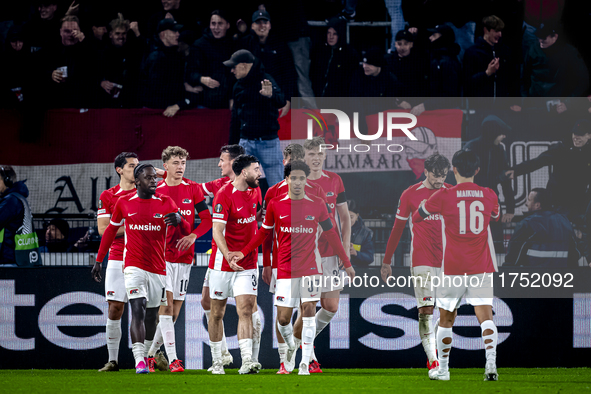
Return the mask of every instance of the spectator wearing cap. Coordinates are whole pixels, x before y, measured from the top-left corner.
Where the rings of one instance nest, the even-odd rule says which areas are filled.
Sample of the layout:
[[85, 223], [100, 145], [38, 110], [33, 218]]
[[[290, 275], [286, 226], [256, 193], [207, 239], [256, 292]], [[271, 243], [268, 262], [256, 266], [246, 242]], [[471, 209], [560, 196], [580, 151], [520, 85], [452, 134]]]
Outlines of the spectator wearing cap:
[[428, 51], [429, 59], [429, 73], [427, 90], [429, 98], [423, 102], [414, 106], [411, 110], [411, 113], [418, 116], [426, 110], [432, 110], [446, 108], [453, 108], [460, 105], [461, 89], [461, 65], [458, 59], [458, 55], [460, 51], [460, 47], [455, 41], [455, 34], [453, 29], [447, 25], [439, 25], [434, 28], [426, 30], [430, 33]]
[[589, 202], [588, 190], [591, 185], [591, 131], [591, 123], [584, 119], [576, 122], [571, 132], [571, 138], [554, 145], [534, 159], [522, 162], [511, 168], [506, 175], [512, 178], [527, 174], [547, 166], [551, 166], [552, 172], [546, 187], [550, 193], [552, 203], [558, 211], [567, 214], [571, 221], [578, 221], [579, 217], [584, 214]]
[[138, 90], [139, 86], [139, 74], [143, 54], [147, 47], [147, 42], [140, 34], [138, 23], [126, 20], [120, 12], [117, 18], [112, 20], [108, 25], [109, 29], [108, 38], [103, 55], [101, 56], [100, 79], [101, 94], [100, 95], [101, 107], [114, 108], [130, 108], [139, 106]]
[[54, 44], [59, 41], [59, 36], [57, 33], [61, 26], [57, 0], [45, 0], [37, 3], [37, 11], [30, 21], [25, 24], [25, 41], [29, 43], [31, 52], [37, 52], [43, 48]]
[[177, 23], [172, 19], [163, 19], [158, 25], [155, 39], [150, 52], [143, 62], [141, 74], [141, 96], [144, 107], [160, 109], [165, 109], [163, 114], [168, 117], [172, 117], [181, 109], [186, 109], [191, 105], [191, 101], [187, 98], [184, 81], [185, 69], [185, 56], [178, 51], [178, 44], [179, 32], [183, 26]]
[[58, 108], [89, 108], [96, 105], [96, 97], [99, 87], [97, 66], [98, 62], [97, 56], [85, 35], [80, 28], [80, 20], [75, 16], [69, 15], [62, 18], [61, 25], [59, 32], [61, 40], [60, 44], [43, 50], [44, 66], [45, 70], [43, 75], [45, 81], [49, 86], [49, 91], [42, 92], [44, 101], [51, 106]]
[[465, 150], [470, 150], [477, 154], [480, 159], [480, 170], [475, 176], [474, 181], [478, 186], [491, 188], [499, 196], [498, 187], [500, 183], [502, 189], [506, 211], [503, 215], [501, 222], [495, 222], [490, 224], [495, 247], [498, 253], [504, 253], [503, 231], [502, 223], [508, 223], [512, 221], [515, 211], [515, 201], [514, 194], [510, 179], [504, 175], [509, 168], [508, 160], [505, 149], [501, 143], [511, 131], [510, 127], [498, 117], [494, 115], [489, 115], [483, 121], [481, 125], [482, 135], [479, 137], [468, 142], [464, 147]]
[[93, 47], [93, 50], [97, 52], [103, 52], [109, 40], [107, 35], [108, 31], [107, 25], [109, 21], [106, 15], [102, 11], [98, 11], [93, 13], [90, 17], [91, 23], [91, 30], [88, 38], [89, 42]]
[[46, 243], [45, 246], [40, 248], [40, 252], [60, 253], [67, 252], [69, 248], [68, 238], [69, 236], [69, 224], [63, 219], [57, 218], [51, 220], [45, 231], [45, 239]]
[[286, 105], [286, 100], [280, 88], [271, 75], [266, 72], [261, 62], [249, 51], [242, 49], [232, 54], [231, 58], [222, 64], [230, 68], [237, 80], [233, 88], [232, 96], [233, 102], [229, 144], [239, 143], [245, 150], [245, 154], [257, 156], [267, 178], [267, 183], [271, 186], [283, 180], [283, 158], [278, 136], [279, 125], [278, 120], [278, 110]]
[[386, 68], [386, 64], [383, 52], [377, 48], [372, 48], [365, 53], [362, 59], [362, 68], [356, 71], [351, 84], [351, 97], [395, 97], [395, 81], [393, 77]]
[[280, 117], [285, 116], [289, 111], [291, 107], [291, 97], [297, 95], [297, 87], [296, 85], [297, 77], [293, 60], [292, 54], [287, 44], [276, 35], [272, 33], [271, 17], [266, 10], [258, 10], [253, 13], [252, 18], [251, 31], [238, 42], [238, 49], [245, 49], [249, 51], [262, 62], [266, 72], [273, 76], [277, 82], [285, 97], [286, 103], [285, 107], [280, 110]]
[[33, 72], [32, 67], [30, 50], [25, 40], [22, 25], [14, 25], [9, 29], [5, 45], [3, 61], [0, 65], [0, 70], [5, 77], [0, 84], [1, 88], [0, 99], [0, 107], [5, 108], [19, 108], [23, 106], [25, 97], [30, 86], [30, 79]]
[[407, 30], [402, 30], [396, 33], [395, 40], [395, 46], [396, 50], [386, 55], [386, 60], [389, 70], [394, 76], [396, 83], [396, 90], [399, 101], [399, 106], [404, 109], [410, 109], [414, 106], [422, 102], [421, 98], [427, 95], [429, 63], [422, 52], [418, 51], [414, 46], [415, 36]]
[[188, 0], [161, 0], [162, 7], [149, 18], [145, 26], [142, 24], [142, 29], [148, 38], [158, 34], [158, 24], [164, 19], [172, 19], [182, 26], [183, 26], [183, 30], [190, 30], [200, 34], [201, 30], [199, 27], [197, 18], [199, 2], [195, 2]]
[[507, 254], [503, 266], [542, 267], [550, 267], [554, 268], [578, 266], [578, 262], [580, 255], [575, 238], [573, 227], [565, 215], [552, 210], [550, 195], [546, 189], [540, 188], [534, 188], [529, 194], [525, 205], [528, 209], [523, 220], [519, 222], [509, 242]]
[[230, 22], [228, 15], [223, 10], [215, 10], [211, 14], [208, 28], [202, 37], [195, 41], [190, 51], [187, 67], [187, 81], [190, 86], [203, 86], [202, 98], [200, 105], [212, 109], [229, 109], [232, 90], [236, 80], [228, 67], [224, 67], [223, 62], [230, 58], [234, 50], [233, 40], [229, 34]]
[[[565, 38], [558, 30], [558, 26], [553, 24], [545, 24], [535, 31], [538, 41], [530, 47], [526, 56], [524, 67], [524, 82], [528, 97], [579, 97], [589, 94], [589, 77], [588, 70], [578, 51], [571, 45], [567, 43]], [[567, 108], [562, 108], [558, 111], [563, 112]]]
[[332, 18], [327, 25], [326, 41], [317, 46], [312, 50], [310, 72], [310, 78], [312, 82], [312, 86], [316, 97], [346, 97], [348, 96], [353, 75], [358, 66], [359, 58], [357, 52], [346, 41], [346, 22], [338, 18]]
[[374, 254], [375, 250], [373, 242], [373, 231], [366, 227], [360, 214], [360, 211], [354, 200], [348, 200], [349, 214], [351, 222], [351, 236], [350, 249], [351, 263], [357, 267], [368, 267], [374, 260]]
[[464, 74], [464, 96], [469, 97], [519, 97], [519, 73], [516, 62], [511, 57], [509, 48], [501, 42], [502, 32], [505, 26], [504, 22], [494, 14], [483, 18], [483, 36], [476, 39], [474, 45], [465, 51], [463, 60]]

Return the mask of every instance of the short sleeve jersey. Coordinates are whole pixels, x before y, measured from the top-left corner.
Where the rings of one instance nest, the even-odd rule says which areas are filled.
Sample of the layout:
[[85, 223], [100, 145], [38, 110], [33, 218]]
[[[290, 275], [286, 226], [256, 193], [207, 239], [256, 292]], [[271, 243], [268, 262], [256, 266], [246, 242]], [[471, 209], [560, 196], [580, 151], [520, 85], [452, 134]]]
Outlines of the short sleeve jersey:
[[[422, 201], [432, 196], [439, 189], [427, 189], [422, 182], [411, 186], [404, 191], [400, 198], [396, 218], [400, 220], [408, 220], [411, 233], [411, 266], [427, 266], [440, 268], [443, 257], [442, 248], [442, 223], [440, 214], [433, 214], [418, 223], [412, 223], [412, 214], [417, 211], [419, 206]], [[452, 186], [444, 183], [443, 187], [448, 188]]]
[[[117, 201], [120, 197], [136, 193], [136, 189], [124, 190], [118, 185], [106, 190], [101, 193], [98, 205], [97, 218], [111, 218], [115, 205]], [[123, 235], [115, 238], [109, 251], [109, 260], [123, 261], [124, 239]]]
[[[235, 188], [233, 184], [229, 183], [224, 186], [216, 193], [213, 204], [213, 208], [212, 221], [226, 224], [224, 237], [229, 251], [240, 251], [247, 244], [250, 239], [256, 235], [258, 229], [256, 215], [258, 206], [262, 204], [262, 198], [260, 188], [249, 188], [245, 191], [240, 191]], [[214, 239], [212, 242], [212, 252], [209, 264], [210, 269], [233, 272], [223, 255], [219, 250]], [[242, 259], [238, 264], [245, 269], [255, 269], [257, 266], [258, 256], [258, 252], [254, 250]]]
[[[263, 208], [263, 215], [266, 216], [266, 209], [272, 199], [276, 197], [282, 197], [287, 196], [289, 188], [285, 180], [284, 180], [269, 188], [265, 196]], [[315, 196], [321, 198], [326, 204], [326, 196], [323, 190], [320, 186], [316, 184], [306, 183], [306, 194], [311, 196]], [[276, 236], [276, 232], [274, 230], [273, 235], [272, 264], [272, 268], [277, 268], [277, 250], [278, 248]]]
[[222, 187], [231, 182], [231, 179], [228, 177], [223, 177], [206, 183], [202, 183], [201, 186], [203, 190], [204, 194], [213, 199], [217, 193]]
[[444, 220], [443, 249], [444, 256], [442, 266], [445, 275], [469, 275], [483, 273], [491, 273], [497, 270], [496, 257], [489, 225], [490, 219], [499, 220], [499, 206], [497, 194], [489, 188], [485, 188], [469, 182], [459, 184], [450, 188], [442, 189], [433, 194], [425, 204], [424, 209], [426, 215], [440, 214]]
[[263, 224], [264, 228], [269, 229], [274, 228], [277, 235], [277, 253], [278, 257], [277, 272], [277, 279], [289, 279], [318, 274], [322, 273], [321, 257], [318, 248], [320, 223], [329, 220], [328, 210], [324, 201], [320, 197], [306, 195], [302, 200], [292, 200], [286, 195], [274, 198], [270, 203]]
[[120, 198], [117, 202], [111, 218], [111, 224], [117, 226], [125, 225], [125, 236], [124, 259], [125, 267], [134, 266], [150, 272], [166, 276], [165, 252], [167, 240], [168, 228], [164, 221], [164, 216], [173, 212], [178, 212], [178, 208], [170, 197], [157, 193], [149, 199], [140, 199], [137, 193]]
[[[328, 171], [323, 171], [321, 177], [316, 180], [308, 180], [308, 183], [315, 184], [319, 186], [325, 191], [326, 201], [331, 211], [330, 216], [336, 224], [336, 206], [346, 203], [345, 190], [341, 177], [336, 173]], [[324, 236], [321, 235], [319, 243], [319, 249], [322, 257], [329, 257], [337, 255], [333, 248], [329, 245]]]
[[[205, 200], [202, 189], [199, 184], [188, 179], [183, 178], [180, 184], [176, 186], [169, 186], [164, 179], [158, 183], [157, 190], [161, 194], [170, 196], [179, 208], [181, 214], [190, 224], [193, 230], [195, 222], [195, 205]], [[194, 254], [194, 243], [187, 251], [180, 252], [176, 246], [178, 241], [184, 237], [181, 232], [179, 227], [170, 229], [173, 233], [170, 242], [167, 243], [166, 256], [166, 262], [190, 264], [193, 262]]]

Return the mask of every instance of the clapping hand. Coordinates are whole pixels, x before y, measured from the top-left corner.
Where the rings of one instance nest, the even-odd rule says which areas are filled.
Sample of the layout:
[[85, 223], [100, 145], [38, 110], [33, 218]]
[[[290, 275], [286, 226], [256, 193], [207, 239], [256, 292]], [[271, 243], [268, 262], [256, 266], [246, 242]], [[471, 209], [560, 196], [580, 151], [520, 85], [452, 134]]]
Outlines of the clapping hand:
[[272, 82], [266, 79], [263, 81], [261, 81], [261, 85], [262, 87], [259, 93], [264, 96], [270, 98], [271, 98], [273, 93], [272, 86]]

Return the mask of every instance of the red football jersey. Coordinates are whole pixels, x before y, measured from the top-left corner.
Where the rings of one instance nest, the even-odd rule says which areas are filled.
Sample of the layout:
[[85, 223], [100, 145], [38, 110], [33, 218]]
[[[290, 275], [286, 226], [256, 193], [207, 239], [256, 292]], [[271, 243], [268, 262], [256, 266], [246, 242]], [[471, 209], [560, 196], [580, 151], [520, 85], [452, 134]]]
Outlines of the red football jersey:
[[[445, 275], [467, 275], [496, 272], [497, 268], [496, 258], [489, 223], [491, 218], [496, 221], [499, 217], [499, 207], [498, 198], [494, 191], [468, 182], [444, 189], [440, 189], [429, 198], [424, 207], [424, 214], [429, 215], [440, 214], [444, 221], [442, 270], [443, 268]], [[421, 221], [421, 215], [417, 211], [413, 216], [413, 221]]]
[[205, 195], [209, 196], [210, 198], [214, 198], [217, 193], [222, 187], [231, 182], [231, 179], [228, 177], [223, 177], [206, 183], [202, 183], [201, 185]]
[[115, 226], [125, 225], [125, 237], [124, 260], [125, 267], [132, 266], [157, 274], [166, 275], [165, 253], [167, 240], [168, 227], [164, 222], [164, 215], [174, 212], [178, 212], [178, 207], [170, 197], [157, 193], [150, 199], [141, 199], [136, 193], [120, 198], [116, 204], [111, 219], [111, 224]]
[[[334, 223], [336, 223], [336, 206], [346, 203], [346, 200], [342, 202], [345, 190], [344, 185], [340, 176], [333, 172], [323, 170], [322, 175], [318, 180], [308, 180], [308, 183], [319, 185], [324, 190], [326, 197], [326, 201], [331, 211], [330, 216]], [[321, 235], [319, 243], [319, 249], [322, 257], [328, 257], [337, 255], [333, 248], [329, 245], [324, 236]], [[336, 231], [339, 231], [338, 225]], [[343, 196], [339, 198], [342, 193]]]
[[322, 273], [321, 258], [318, 248], [320, 223], [330, 219], [324, 199], [306, 194], [302, 200], [292, 200], [286, 195], [273, 199], [269, 204], [263, 225], [267, 229], [274, 228], [277, 235], [277, 254], [278, 258], [277, 271], [277, 279], [299, 278], [305, 276]]
[[[269, 204], [271, 200], [277, 197], [283, 197], [288, 194], [289, 188], [285, 180], [284, 180], [269, 188], [265, 196], [263, 207], [263, 216], [266, 216], [266, 208]], [[308, 195], [315, 196], [321, 198], [326, 204], [326, 196], [323, 190], [320, 186], [316, 184], [306, 183], [306, 188], [305, 193]], [[277, 268], [277, 253], [278, 247], [276, 233], [274, 230], [272, 237], [273, 237], [272, 264], [272, 268]]]
[[[97, 214], [97, 218], [111, 218], [116, 202], [120, 197], [135, 193], [136, 193], [136, 189], [125, 190], [121, 189], [120, 184], [113, 187], [102, 192], [100, 196]], [[120, 236], [115, 238], [109, 251], [109, 260], [123, 261], [124, 240], [124, 236]]]
[[[180, 185], [174, 186], [169, 186], [164, 179], [158, 183], [157, 191], [164, 195], [170, 196], [180, 209], [180, 212], [190, 225], [193, 231], [195, 220], [195, 204], [205, 200], [202, 189], [198, 183], [185, 178], [183, 178]], [[180, 227], [170, 229], [173, 233], [167, 244], [165, 260], [169, 262], [192, 264], [194, 256], [194, 243], [188, 250], [181, 252], [176, 248], [177, 241], [183, 238]]]
[[[396, 218], [400, 220], [409, 220], [409, 224], [411, 233], [411, 247], [410, 252], [411, 262], [411, 266], [422, 266], [441, 267], [443, 257], [442, 248], [442, 224], [440, 214], [434, 214], [417, 223], [413, 223], [412, 218], [413, 213], [416, 212], [420, 204], [423, 200], [427, 199], [440, 189], [428, 189], [422, 182], [411, 186], [402, 193], [397, 211]], [[444, 183], [443, 188], [448, 188], [452, 186]]]
[[[231, 182], [221, 188], [215, 195], [213, 206], [212, 222], [226, 223], [225, 234], [225, 238], [229, 251], [239, 251], [247, 244], [250, 239], [256, 235], [258, 229], [256, 217], [257, 211], [257, 206], [262, 204], [262, 199], [260, 188], [253, 189], [249, 188], [243, 192], [236, 189]], [[212, 241], [212, 252], [209, 264], [210, 269], [233, 272], [225, 258], [218, 249], [214, 238]], [[254, 250], [238, 263], [241, 266], [245, 269], [253, 269], [257, 268], [258, 253]]]

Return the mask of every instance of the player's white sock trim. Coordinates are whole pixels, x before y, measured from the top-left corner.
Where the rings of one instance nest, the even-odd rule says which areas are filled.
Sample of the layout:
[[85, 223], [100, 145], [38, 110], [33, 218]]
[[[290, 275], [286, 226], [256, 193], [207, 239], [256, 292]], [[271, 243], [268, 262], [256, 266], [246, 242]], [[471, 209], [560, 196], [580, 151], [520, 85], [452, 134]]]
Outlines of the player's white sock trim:
[[222, 362], [221, 361], [222, 357], [222, 341], [214, 342], [210, 340], [209, 342], [212, 355], [212, 360], [213, 362], [218, 361]]
[[432, 322], [433, 314], [423, 314], [419, 313], [418, 317], [419, 327], [419, 332], [422, 344], [425, 352], [428, 358], [430, 364], [436, 360], [436, 356], [435, 349], [436, 346], [434, 332], [432, 328]]
[[[485, 353], [487, 362], [496, 362], [496, 351], [498, 340], [498, 331], [496, 326], [492, 320], [485, 320], [481, 325], [481, 329], [483, 342], [485, 347]], [[492, 330], [493, 334], [484, 336], [484, 330]], [[485, 342], [492, 339], [492, 342], [487, 343]]]
[[[453, 342], [453, 333], [452, 328], [444, 328], [440, 326], [437, 331], [437, 345], [438, 357], [440, 366], [440, 370], [448, 370], [449, 366], [449, 358], [452, 346], [452, 341], [448, 344], [443, 343], [443, 339], [447, 338], [451, 338]], [[443, 351], [449, 349], [447, 352]]]
[[303, 317], [302, 342], [302, 362], [309, 364], [311, 355], [313, 354], [314, 344], [313, 346], [316, 330], [316, 317]]
[[334, 316], [335, 316], [336, 312], [330, 312], [323, 308], [322, 308], [316, 313], [315, 317], [316, 321], [316, 331], [315, 336], [317, 336], [330, 322]]
[[144, 347], [146, 352], [145, 357], [150, 357], [148, 356], [149, 350], [152, 346], [153, 342], [152, 340], [144, 340]]
[[286, 343], [278, 343], [278, 350], [280, 361], [280, 363], [284, 363], [286, 358], [286, 355], [288, 347]]
[[246, 358], [248, 358], [252, 359], [252, 344], [253, 340], [250, 338], [246, 338], [248, 339], [242, 339], [238, 341], [241, 353], [241, 357], [243, 361], [243, 363]]
[[132, 344], [132, 352], [134, 356], [135, 362], [135, 366], [137, 367], [140, 362], [144, 362], [145, 352], [145, 348], [144, 343], [138, 342]]
[[148, 357], [154, 357], [156, 352], [160, 349], [163, 344], [163, 339], [160, 322], [157, 326], [154, 338], [151, 346], [148, 351]]
[[253, 339], [252, 358], [253, 362], [258, 362], [258, 359], [260, 347], [261, 334], [262, 324], [258, 310], [252, 314], [253, 328]]
[[176, 349], [175, 334], [174, 326], [173, 321], [173, 317], [168, 315], [160, 315], [160, 323], [162, 334], [167, 355], [170, 361], [171, 362], [177, 359]]
[[287, 343], [289, 347], [295, 347], [295, 345], [293, 333], [293, 327], [291, 323], [291, 321], [288, 325], [284, 326], [278, 323], [277, 324], [278, 329], [285, 342]]
[[122, 334], [121, 329], [121, 320], [115, 320], [107, 319], [106, 330], [106, 338], [109, 357], [108, 361], [114, 361], [118, 362], [118, 355], [120, 342]]

